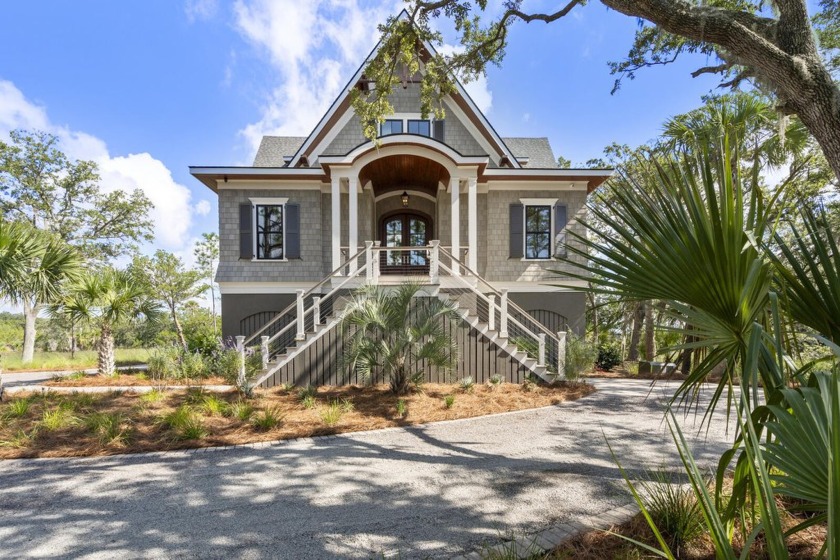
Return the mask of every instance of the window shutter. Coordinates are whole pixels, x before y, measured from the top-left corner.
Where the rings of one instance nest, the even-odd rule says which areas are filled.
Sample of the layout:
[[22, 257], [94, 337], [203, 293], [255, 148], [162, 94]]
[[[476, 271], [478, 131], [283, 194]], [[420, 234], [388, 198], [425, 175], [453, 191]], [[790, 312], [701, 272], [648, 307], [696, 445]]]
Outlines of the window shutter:
[[510, 204], [509, 238], [510, 244], [509, 248], [510, 258], [522, 258], [524, 255], [524, 206], [521, 204]]
[[301, 259], [300, 244], [300, 205], [295, 203], [287, 203], [285, 206], [284, 228], [285, 226], [285, 257], [288, 259]]
[[436, 120], [433, 124], [433, 138], [441, 142], [445, 142], [445, 120]]
[[555, 206], [554, 231], [554, 257], [564, 257], [567, 255], [566, 244], [567, 233], [563, 231], [567, 224], [567, 206], [559, 204]]
[[253, 227], [252, 223], [253, 217], [253, 206], [249, 203], [239, 204], [239, 219], [240, 241], [240, 259], [252, 259], [254, 255], [253, 250]]

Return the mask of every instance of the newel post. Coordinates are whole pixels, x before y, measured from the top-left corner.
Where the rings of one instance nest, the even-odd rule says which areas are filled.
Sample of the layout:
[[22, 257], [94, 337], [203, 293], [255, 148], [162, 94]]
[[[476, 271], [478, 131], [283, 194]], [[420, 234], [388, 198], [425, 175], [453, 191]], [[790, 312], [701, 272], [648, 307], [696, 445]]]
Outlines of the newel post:
[[539, 333], [538, 338], [539, 338], [538, 345], [538, 366], [545, 366], [546, 350], [546, 337], [545, 333]]
[[439, 284], [439, 240], [430, 240], [430, 255], [429, 259], [430, 271], [430, 283], [434, 285]]
[[373, 256], [373, 241], [365, 241], [365, 250], [366, 272], [366, 280], [368, 284], [372, 284], [374, 275]]
[[245, 350], [245, 344], [244, 346], [245, 336], [235, 336], [236, 340], [236, 348], [239, 354], [239, 366], [238, 383], [239, 387], [243, 387], [245, 383], [246, 377]]
[[501, 289], [500, 308], [500, 337], [504, 338], [508, 338], [508, 289]]
[[262, 335], [260, 341], [261, 339], [261, 352], [262, 368], [267, 370], [269, 359], [269, 336]]
[[305, 339], [305, 326], [304, 303], [304, 290], [300, 289], [297, 292], [296, 310], [297, 312], [297, 330], [295, 340], [300, 341]]
[[496, 330], [495, 309], [495, 294], [488, 294], [488, 322], [489, 330], [494, 331]]
[[313, 297], [313, 325], [317, 326], [321, 325], [321, 311], [320, 307], [321, 297]]
[[380, 273], [380, 269], [381, 251], [379, 250], [381, 245], [381, 241], [374, 241], [374, 248], [377, 249], [373, 251], [373, 271], [374, 269], [373, 280], [374, 284], [378, 284], [379, 280]]
[[558, 341], [558, 362], [557, 369], [559, 377], [565, 377], [566, 371], [566, 357], [567, 335], [567, 331], [561, 331], [557, 333]]

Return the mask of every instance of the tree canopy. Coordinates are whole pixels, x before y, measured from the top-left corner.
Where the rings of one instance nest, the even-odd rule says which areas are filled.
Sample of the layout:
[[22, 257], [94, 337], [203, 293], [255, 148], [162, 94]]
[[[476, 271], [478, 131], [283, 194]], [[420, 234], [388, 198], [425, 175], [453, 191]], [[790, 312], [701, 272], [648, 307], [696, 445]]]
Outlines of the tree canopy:
[[[717, 58], [715, 64], [695, 69], [694, 76], [711, 72], [722, 76], [721, 86], [734, 87], [749, 82], [774, 96], [776, 110], [785, 115], [795, 115], [819, 143], [835, 175], [840, 176], [840, 93], [831, 73], [838, 69], [837, 49], [840, 44], [840, 12], [836, 0], [824, 0], [813, 19], [809, 16], [805, 0], [775, 0], [769, 4], [744, 0], [716, 0], [710, 3], [675, 0], [601, 0], [605, 6], [642, 21], [626, 60], [610, 64], [612, 72], [618, 76], [616, 89], [623, 77], [631, 79], [640, 68], [671, 63], [682, 53], [700, 52]], [[481, 76], [489, 65], [502, 63], [511, 26], [518, 22], [554, 23], [585, 4], [585, 0], [571, 0], [541, 14], [524, 11], [524, 0], [505, 0], [501, 16], [492, 19], [486, 15], [488, 0], [410, 0], [407, 17], [394, 16], [379, 28], [382, 34], [381, 47], [365, 70], [365, 77], [374, 87], [352, 90], [352, 102], [369, 139], [376, 137], [376, 123], [394, 110], [388, 99], [393, 87], [424, 69], [420, 79], [422, 113], [443, 116], [442, 99], [454, 91], [454, 78], [467, 82]], [[430, 24], [434, 18], [447, 18], [453, 22], [462, 48], [454, 53], [427, 52], [420, 44], [442, 45], [442, 35]]]

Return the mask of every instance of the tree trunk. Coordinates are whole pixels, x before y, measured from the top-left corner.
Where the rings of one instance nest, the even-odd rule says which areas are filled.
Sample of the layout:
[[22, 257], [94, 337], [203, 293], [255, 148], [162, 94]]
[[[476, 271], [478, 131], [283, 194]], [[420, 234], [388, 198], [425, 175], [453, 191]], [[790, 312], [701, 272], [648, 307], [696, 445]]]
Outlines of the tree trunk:
[[215, 288], [214, 290], [212, 275], [211, 277], [210, 285], [211, 297], [211, 306], [213, 321], [214, 335], [218, 335], [217, 317], [215, 301]]
[[408, 393], [408, 381], [406, 372], [404, 367], [400, 366], [393, 371], [390, 385], [393, 393], [399, 395]]
[[170, 305], [171, 313], [179, 342], [184, 351], [186, 352], [188, 351], [188, 347], [183, 331], [182, 327], [179, 320], [177, 316], [176, 309], [174, 305]]
[[653, 314], [653, 302], [649, 301], [644, 303], [645, 340], [645, 360], [652, 361], [655, 355], [654, 321]]
[[116, 373], [115, 362], [113, 333], [109, 324], [104, 323], [101, 328], [100, 337], [98, 347], [98, 374], [106, 376], [112, 376]]
[[32, 362], [34, 358], [34, 352], [36, 336], [36, 320], [41, 307], [38, 305], [31, 305], [29, 301], [24, 301], [23, 305], [24, 319], [24, 335], [22, 357], [22, 363], [26, 364]]
[[596, 303], [595, 296], [590, 292], [588, 295], [592, 312], [592, 340], [593, 344], [597, 344], [599, 335], [599, 318], [598, 309]]
[[645, 306], [644, 302], [639, 302], [633, 313], [633, 317], [632, 332], [628, 352], [627, 361], [639, 361], [639, 344], [641, 336], [641, 330], [644, 317], [644, 312]]

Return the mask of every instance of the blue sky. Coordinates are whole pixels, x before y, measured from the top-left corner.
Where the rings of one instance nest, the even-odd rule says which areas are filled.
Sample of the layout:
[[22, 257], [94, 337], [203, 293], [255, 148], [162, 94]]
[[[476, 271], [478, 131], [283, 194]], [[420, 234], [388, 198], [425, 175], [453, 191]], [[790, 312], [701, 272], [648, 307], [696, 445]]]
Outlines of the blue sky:
[[[4, 23], [0, 41], [0, 139], [12, 128], [39, 128], [58, 134], [70, 156], [95, 160], [101, 165], [104, 189], [141, 188], [155, 201], [156, 241], [144, 250], [161, 247], [191, 260], [192, 245], [202, 232], [217, 230], [215, 195], [189, 176], [188, 165], [249, 164], [262, 134], [307, 134], [376, 41], [375, 23], [402, 7], [400, 0], [374, 1], [350, 0], [239, 0], [231, 3], [214, 0], [152, 0], [121, 2], [90, 0], [80, 3], [21, 0], [4, 3]], [[613, 96], [607, 62], [621, 59], [628, 49], [637, 23], [594, 2], [555, 24], [517, 24], [512, 30], [510, 47], [502, 68], [491, 68], [486, 79], [467, 87], [502, 136], [548, 136], [556, 153], [578, 163], [600, 155], [603, 147], [613, 142], [635, 145], [655, 137], [665, 118], [698, 106], [700, 96], [713, 90], [717, 82], [710, 78], [691, 79], [689, 71], [708, 62], [702, 57], [687, 58], [669, 67], [645, 70]], [[525, 1], [530, 11], [551, 10], [553, 2]]]

